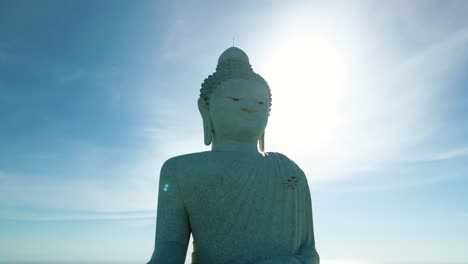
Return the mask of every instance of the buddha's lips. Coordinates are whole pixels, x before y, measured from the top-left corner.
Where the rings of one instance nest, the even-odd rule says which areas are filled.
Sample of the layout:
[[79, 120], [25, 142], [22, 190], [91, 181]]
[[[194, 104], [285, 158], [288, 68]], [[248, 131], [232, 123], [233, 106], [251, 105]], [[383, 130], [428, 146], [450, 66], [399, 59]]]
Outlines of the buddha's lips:
[[241, 111], [246, 112], [250, 112], [248, 113], [254, 112], [258, 112], [254, 109], [244, 108], [241, 108]]

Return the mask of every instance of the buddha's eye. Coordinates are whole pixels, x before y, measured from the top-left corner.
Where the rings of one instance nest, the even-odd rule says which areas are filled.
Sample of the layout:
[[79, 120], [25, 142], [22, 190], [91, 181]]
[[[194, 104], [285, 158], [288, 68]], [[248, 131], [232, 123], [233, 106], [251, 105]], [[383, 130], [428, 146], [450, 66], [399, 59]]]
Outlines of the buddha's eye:
[[239, 101], [240, 99], [241, 98], [229, 97], [228, 98], [234, 101]]
[[266, 102], [261, 101], [259, 101], [258, 104], [262, 105]]

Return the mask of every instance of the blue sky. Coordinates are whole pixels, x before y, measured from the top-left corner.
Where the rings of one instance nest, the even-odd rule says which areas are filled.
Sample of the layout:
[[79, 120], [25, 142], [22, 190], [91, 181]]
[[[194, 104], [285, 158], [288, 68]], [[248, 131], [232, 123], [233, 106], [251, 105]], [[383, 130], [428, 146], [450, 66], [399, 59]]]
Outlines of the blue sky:
[[312, 193], [317, 247], [324, 263], [351, 263], [423, 261], [468, 263], [468, 191], [468, 16], [468, 4], [464, 1], [338, 1], [326, 3], [310, 1], [238, 1], [230, 3], [217, 1], [1, 1], [0, 10], [0, 260], [148, 260], [153, 247], [158, 175], [161, 164], [171, 156], [209, 149], [203, 145], [202, 127], [196, 104], [201, 83], [215, 69], [217, 57], [233, 43], [247, 52], [254, 69], [269, 81], [273, 96], [272, 112], [266, 134], [266, 150], [282, 152], [297, 162], [307, 174]]

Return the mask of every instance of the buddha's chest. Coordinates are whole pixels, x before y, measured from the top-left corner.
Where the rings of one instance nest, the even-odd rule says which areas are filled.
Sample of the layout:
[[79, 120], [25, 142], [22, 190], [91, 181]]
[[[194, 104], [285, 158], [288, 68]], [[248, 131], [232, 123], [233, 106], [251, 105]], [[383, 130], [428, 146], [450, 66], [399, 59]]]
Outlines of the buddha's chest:
[[[242, 166], [230, 163], [230, 164], [218, 164], [217, 169], [200, 172], [194, 172], [181, 186], [185, 204], [189, 215], [192, 231], [200, 244], [211, 243], [213, 236], [220, 244], [227, 237], [229, 241], [241, 241], [245, 244], [256, 243], [264, 246], [272, 241], [287, 241], [287, 245], [294, 247], [296, 239], [298, 212], [303, 211], [299, 197], [299, 188], [292, 188], [286, 184], [294, 172], [272, 163], [253, 163]], [[251, 234], [258, 234], [254, 239], [244, 240]]]
[[239, 163], [233, 162], [219, 163], [215, 166], [211, 166], [209, 170], [191, 170], [189, 175], [185, 175], [181, 185], [181, 189], [186, 206], [192, 216], [209, 214], [212, 215], [239, 214], [245, 211], [254, 211], [261, 213], [279, 207], [278, 210], [284, 210], [283, 206], [286, 201], [292, 201], [296, 199], [298, 183], [298, 178], [292, 170], [263, 161], [257, 162]]
[[217, 162], [208, 168], [189, 170], [184, 177], [181, 188], [187, 203], [191, 201], [199, 201], [204, 203], [208, 203], [212, 201], [231, 201], [237, 198], [245, 192], [253, 191], [260, 195], [263, 192], [281, 187], [283, 182], [287, 176], [275, 167], [267, 164], [261, 161], [239, 162]]

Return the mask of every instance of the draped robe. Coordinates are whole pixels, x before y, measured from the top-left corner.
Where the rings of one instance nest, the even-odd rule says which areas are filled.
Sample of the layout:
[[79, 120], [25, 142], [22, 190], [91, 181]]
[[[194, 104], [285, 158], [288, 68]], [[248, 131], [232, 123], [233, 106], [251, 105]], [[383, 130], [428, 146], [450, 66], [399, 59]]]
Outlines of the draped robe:
[[220, 151], [209, 151], [180, 156], [167, 160], [161, 170], [159, 186], [155, 247], [154, 252], [149, 264], [184, 263], [189, 239], [191, 232], [194, 238], [193, 243], [192, 264], [231, 264], [256, 263], [282, 256], [289, 256], [293, 263], [315, 264], [319, 262], [314, 240], [311, 201], [307, 180], [303, 172], [293, 161], [280, 153], [244, 153]]

